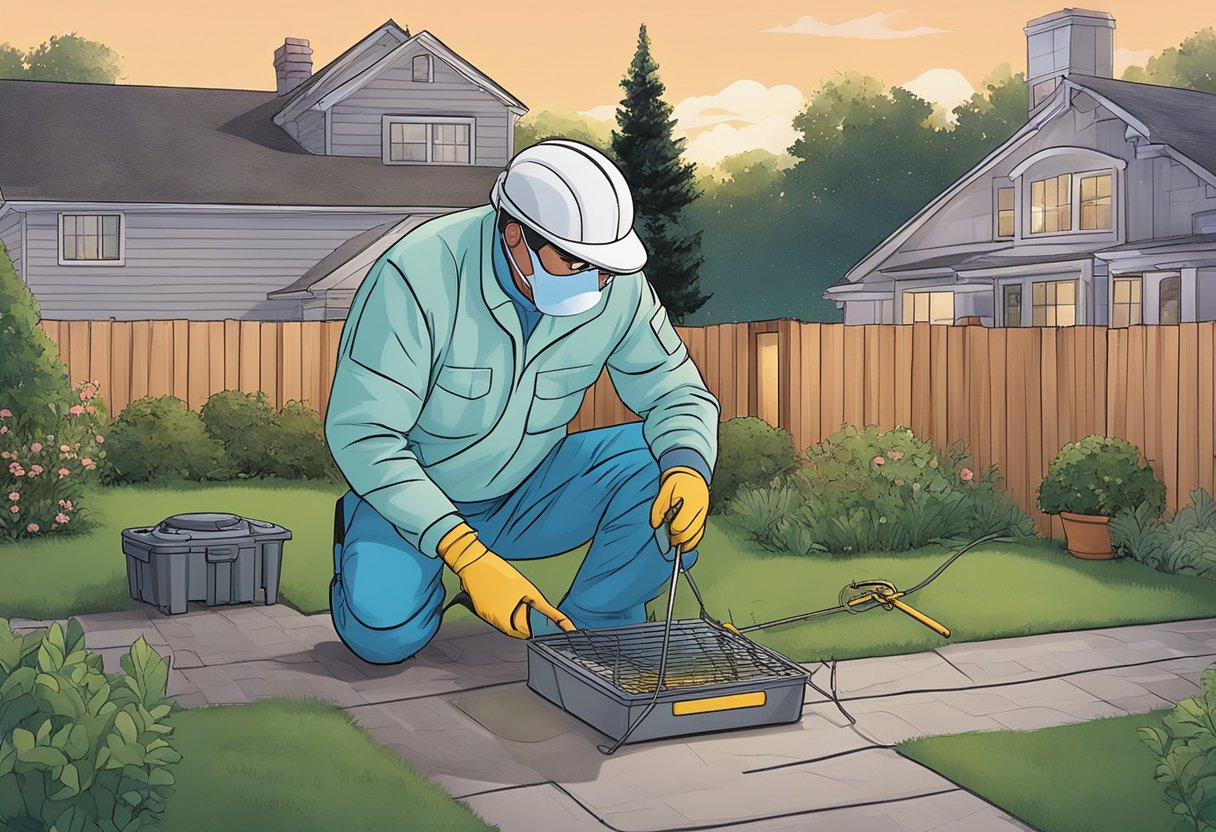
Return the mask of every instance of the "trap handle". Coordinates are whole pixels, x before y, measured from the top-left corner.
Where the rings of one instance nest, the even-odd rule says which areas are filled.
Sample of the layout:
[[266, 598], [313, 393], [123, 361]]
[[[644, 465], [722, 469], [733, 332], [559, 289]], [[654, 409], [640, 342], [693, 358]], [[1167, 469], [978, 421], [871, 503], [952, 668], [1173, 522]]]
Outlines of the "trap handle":
[[902, 601], [897, 597], [889, 597], [883, 600], [916, 620], [945, 638], [949, 638], [952, 633], [949, 629], [937, 621]]

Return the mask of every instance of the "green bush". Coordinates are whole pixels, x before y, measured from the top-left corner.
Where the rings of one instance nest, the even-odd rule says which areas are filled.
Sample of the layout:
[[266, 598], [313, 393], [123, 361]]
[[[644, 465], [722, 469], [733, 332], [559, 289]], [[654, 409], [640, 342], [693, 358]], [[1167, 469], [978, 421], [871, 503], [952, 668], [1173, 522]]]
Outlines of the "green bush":
[[772, 481], [789, 473], [797, 464], [797, 456], [792, 436], [786, 431], [771, 427], [766, 421], [752, 417], [742, 417], [728, 420], [720, 424], [718, 437], [719, 447], [711, 487], [711, 512], [719, 513], [725, 510], [732, 498], [741, 491], [766, 486]]
[[111, 426], [107, 447], [109, 451], [108, 464], [103, 472], [103, 480], [113, 484], [177, 479], [198, 480], [222, 478], [227, 472], [223, 446], [208, 434], [199, 414], [189, 409], [185, 402], [172, 396], [142, 398], [129, 404]]
[[343, 478], [325, 442], [322, 422], [319, 414], [302, 403], [293, 401], [286, 404], [275, 417], [269, 447], [269, 473], [279, 477], [295, 479], [329, 479], [339, 483]]
[[260, 391], [255, 395], [237, 391], [225, 391], [212, 395], [199, 411], [208, 435], [223, 445], [231, 475], [239, 478], [260, 476], [271, 472], [274, 465], [269, 451], [274, 437], [275, 413], [265, 393]]
[[1117, 552], [1166, 573], [1194, 575], [1211, 579], [1216, 577], [1216, 502], [1205, 489], [1195, 489], [1190, 494], [1191, 503], [1168, 518], [1159, 518], [1156, 507], [1146, 502], [1131, 509], [1122, 509], [1110, 520], [1110, 533]]
[[977, 475], [961, 442], [942, 457], [928, 444], [903, 427], [884, 432], [872, 425], [860, 430], [849, 425], [807, 451], [804, 463], [787, 476], [787, 485], [779, 485], [771, 495], [747, 491], [729, 502], [729, 510], [744, 533], [764, 548], [777, 551], [848, 553], [873, 550], [903, 551], [936, 542], [953, 541], [995, 532], [1019, 537], [1033, 536], [1033, 523], [999, 487], [1000, 477], [994, 466]]
[[167, 720], [175, 706], [164, 696], [169, 669], [167, 663], [141, 637], [121, 659], [122, 673], [111, 677], [103, 672], [101, 656], [86, 649], [82, 626], [75, 620], [24, 636], [15, 635], [6, 619], [0, 619], [0, 827], [7, 830], [94, 832], [130, 832], [153, 829], [171, 794], [174, 778], [169, 768], [182, 758], [170, 743], [172, 729]]
[[1136, 447], [1125, 440], [1095, 434], [1063, 446], [1052, 463], [1038, 491], [1038, 507], [1046, 514], [1072, 513], [1090, 515], [1115, 516], [1119, 511], [1147, 504], [1159, 515], [1165, 504], [1165, 487], [1148, 464], [1140, 464], [1140, 454]]
[[1144, 727], [1137, 729], [1141, 739], [1151, 750], [1156, 760], [1155, 779], [1164, 785], [1167, 802], [1171, 805], [1172, 811], [1198, 832], [1211, 832], [1216, 829], [1216, 665], [1204, 671], [1202, 678], [1202, 690], [1198, 695], [1181, 701], [1163, 720], [1163, 729]]

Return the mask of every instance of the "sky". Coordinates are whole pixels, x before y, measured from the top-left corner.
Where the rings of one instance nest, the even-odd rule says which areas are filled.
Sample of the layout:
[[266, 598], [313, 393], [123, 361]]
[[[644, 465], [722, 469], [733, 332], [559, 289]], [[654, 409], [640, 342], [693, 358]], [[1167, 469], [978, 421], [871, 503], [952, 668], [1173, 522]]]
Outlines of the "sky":
[[[663, 82], [689, 143], [688, 156], [702, 162], [750, 147], [783, 148], [793, 139], [789, 121], [806, 97], [839, 70], [858, 70], [950, 106], [965, 97], [1002, 61], [1024, 70], [1026, 21], [1064, 7], [1064, 2], [923, 0], [824, 2], [809, 0], [702, 0], [614, 0], [600, 3], [479, 0], [422, 3], [295, 0], [210, 0], [192, 3], [157, 0], [113, 0], [109, 2], [4, 0], [0, 39], [23, 49], [69, 31], [109, 45], [123, 58], [119, 83], [251, 89], [274, 89], [273, 53], [286, 36], [310, 39], [317, 69], [390, 18], [414, 32], [426, 29], [536, 110], [553, 104], [603, 117], [622, 96], [618, 85], [635, 49], [639, 23], [647, 24]], [[1086, 7], [1112, 12], [1116, 20], [1116, 73], [1216, 22], [1210, 0], [1171, 0], [1167, 4], [1111, 0]]]

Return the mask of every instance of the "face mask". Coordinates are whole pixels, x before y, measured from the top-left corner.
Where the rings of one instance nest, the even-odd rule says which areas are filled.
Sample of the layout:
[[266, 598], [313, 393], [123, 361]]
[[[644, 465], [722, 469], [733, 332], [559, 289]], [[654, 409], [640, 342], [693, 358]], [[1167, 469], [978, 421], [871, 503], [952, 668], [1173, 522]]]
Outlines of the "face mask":
[[506, 246], [508, 256], [530, 287], [536, 307], [542, 313], [557, 316], [566, 316], [579, 314], [593, 308], [601, 298], [599, 286], [599, 270], [595, 267], [568, 275], [554, 275], [544, 269], [538, 255], [525, 244], [531, 260], [532, 274], [528, 277], [519, 266], [510, 247]]

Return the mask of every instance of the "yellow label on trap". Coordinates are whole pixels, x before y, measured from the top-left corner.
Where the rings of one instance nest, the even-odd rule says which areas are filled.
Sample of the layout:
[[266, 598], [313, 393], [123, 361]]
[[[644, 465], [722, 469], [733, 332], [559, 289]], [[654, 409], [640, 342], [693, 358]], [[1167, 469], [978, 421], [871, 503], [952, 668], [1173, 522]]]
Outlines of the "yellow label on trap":
[[766, 702], [766, 693], [762, 691], [681, 701], [672, 703], [673, 716], [677, 716], [763, 706]]

